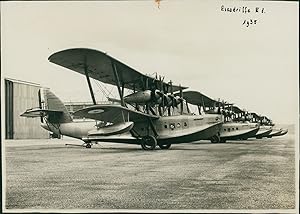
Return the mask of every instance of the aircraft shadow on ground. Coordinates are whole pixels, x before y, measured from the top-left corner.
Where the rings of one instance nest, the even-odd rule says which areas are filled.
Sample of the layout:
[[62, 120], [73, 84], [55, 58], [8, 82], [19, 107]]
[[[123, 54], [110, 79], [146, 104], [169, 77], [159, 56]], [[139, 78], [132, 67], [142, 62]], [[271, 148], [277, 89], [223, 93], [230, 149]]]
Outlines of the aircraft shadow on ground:
[[[149, 153], [157, 151], [166, 151], [166, 152], [170, 150], [202, 150], [205, 148], [193, 147], [186, 148], [182, 147], [176, 147], [176, 145], [167, 150], [163, 150], [157, 147], [155, 150], [155, 151], [148, 150], [144, 150], [138, 146], [136, 147], [102, 147], [98, 145], [99, 146], [92, 146], [92, 148], [88, 149], [80, 145], [76, 146], [69, 145], [64, 148], [75, 148], [87, 150], [97, 150], [102, 151], [106, 153], [119, 153], [136, 152], [140, 152]], [[208, 142], [207, 144], [209, 144]]]
[[143, 150], [137, 146], [136, 148], [132, 147], [104, 147], [97, 145], [92, 146], [92, 148], [85, 148], [84, 146], [78, 145], [66, 145], [65, 148], [70, 148], [75, 149], [73, 148], [88, 150], [94, 150], [105, 151], [105, 153], [113, 153], [120, 152], [124, 153], [128, 152], [145, 151]]
[[217, 143], [205, 142], [203, 143], [201, 142], [202, 143], [198, 142], [191, 143], [189, 144], [203, 145], [201, 144], [205, 145], [209, 144], [214, 145], [219, 145], [234, 144], [251, 144], [255, 141], [229, 141], [225, 143]]
[[[211, 146], [217, 145], [221, 146], [224, 145], [239, 144], [244, 145], [253, 144], [254, 142], [255, 141], [250, 142], [242, 141], [230, 141], [232, 142], [221, 143], [201, 142], [196, 142], [184, 144], [173, 144], [171, 148], [167, 150], [163, 150], [157, 147], [155, 150], [167, 151], [170, 150], [207, 150], [207, 148], [201, 148], [201, 145], [213, 145]], [[152, 152], [150, 151], [141, 149], [137, 144], [137, 147], [108, 147], [102, 146], [98, 144], [99, 145], [96, 145], [92, 146], [91, 150], [96, 150], [94, 149], [105, 151], [105, 153], [110, 153], [109, 151], [111, 151], [111, 153], [119, 152], [125, 152], [123, 153], [130, 152], [134, 152], [138, 151], [145, 152]], [[75, 148], [89, 150], [83, 146], [79, 145], [66, 145], [65, 148]], [[198, 147], [194, 147], [190, 145], [196, 145]], [[184, 147], [184, 145], [189, 145], [189, 146]], [[58, 147], [56, 148], [60, 148], [62, 147]]]

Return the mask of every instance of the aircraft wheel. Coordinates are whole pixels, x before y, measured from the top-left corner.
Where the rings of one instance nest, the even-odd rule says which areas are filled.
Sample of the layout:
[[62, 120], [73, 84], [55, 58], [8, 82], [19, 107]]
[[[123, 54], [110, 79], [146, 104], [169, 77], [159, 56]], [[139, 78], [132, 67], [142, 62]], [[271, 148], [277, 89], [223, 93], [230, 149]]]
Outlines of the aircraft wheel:
[[84, 147], [88, 148], [91, 148], [91, 143], [90, 142], [86, 142], [86, 146]]
[[220, 141], [222, 143], [226, 143], [226, 140], [221, 138]]
[[220, 136], [216, 135], [212, 137], [211, 137], [210, 141], [211, 139], [211, 143], [220, 143]]
[[162, 149], [169, 149], [171, 146], [171, 144], [158, 144], [161, 150]]
[[141, 143], [141, 147], [145, 150], [154, 150], [157, 145], [157, 141], [155, 137], [150, 135], [148, 136], [146, 136], [142, 138]]

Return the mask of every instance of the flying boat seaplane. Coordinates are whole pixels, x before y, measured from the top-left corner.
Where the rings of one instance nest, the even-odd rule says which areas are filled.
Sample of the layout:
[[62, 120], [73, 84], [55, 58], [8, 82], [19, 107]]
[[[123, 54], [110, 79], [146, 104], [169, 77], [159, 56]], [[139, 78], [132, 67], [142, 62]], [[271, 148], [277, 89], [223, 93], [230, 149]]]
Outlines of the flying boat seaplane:
[[[183, 98], [188, 102], [194, 105], [198, 106], [198, 111], [201, 115], [203, 111], [204, 114], [214, 114], [219, 113], [217, 114], [223, 115], [224, 121], [221, 128], [220, 137], [220, 142], [224, 143], [228, 140], [233, 140], [246, 139], [250, 137], [255, 135], [259, 129], [259, 125], [255, 123], [249, 123], [244, 122], [244, 123], [232, 121], [232, 117], [236, 114], [232, 109], [233, 104], [218, 101], [211, 98], [197, 91], [183, 91]], [[230, 106], [230, 110], [227, 110], [228, 106]], [[215, 143], [213, 140], [211, 142]]]
[[287, 134], [288, 130], [288, 129], [279, 128], [275, 127], [275, 125], [272, 120], [265, 116], [261, 116], [260, 119], [260, 123], [266, 126], [270, 126], [272, 127], [272, 131], [267, 137], [267, 138], [271, 138], [277, 136], [281, 136]]
[[273, 126], [272, 131], [267, 137], [270, 138], [280, 136], [282, 136], [288, 133], [288, 129], [278, 128], [274, 128]]
[[[128, 66], [103, 52], [91, 49], [81, 48], [76, 48], [60, 51], [51, 55], [48, 60], [53, 63], [74, 71], [85, 76], [92, 100], [94, 105], [74, 112], [74, 116], [92, 119], [95, 121], [78, 123], [74, 122], [63, 104], [53, 93], [48, 90], [41, 90], [40, 95], [40, 106], [36, 109], [28, 109], [22, 116], [32, 117], [39, 116], [42, 118], [42, 127], [50, 131], [58, 134], [65, 135], [83, 140], [85, 148], [91, 148], [93, 143], [102, 142], [110, 142], [134, 144], [140, 145], [145, 150], [154, 150], [157, 145], [162, 149], [169, 149], [172, 144], [184, 143], [211, 138], [219, 141], [219, 134], [223, 121], [219, 114], [201, 115], [196, 115], [190, 112], [188, 103], [182, 98], [182, 90], [188, 88], [178, 85], [174, 85], [171, 81], [166, 83], [162, 77], [153, 77], [145, 75]], [[97, 104], [93, 88], [91, 83], [91, 79], [117, 87], [120, 104], [111, 104], [101, 105]], [[132, 92], [125, 95], [125, 89]], [[174, 92], [180, 92], [176, 97]]]
[[260, 128], [256, 135], [255, 134], [256, 139], [262, 139], [264, 137], [268, 137], [272, 132], [272, 123], [264, 121], [264, 117], [260, 116], [253, 112], [251, 114], [250, 112], [251, 118], [251, 120], [260, 124]]
[[260, 124], [255, 122], [252, 122], [251, 119], [252, 117], [247, 111], [243, 110], [237, 106], [235, 105], [231, 105], [227, 107], [225, 107], [225, 112], [228, 111], [230, 112], [229, 116], [229, 120], [234, 123], [237, 124], [239, 124], [241, 129], [245, 131], [247, 130], [251, 130], [246, 134], [237, 138], [237, 139], [242, 140], [246, 140], [249, 138], [256, 136], [256, 135], [260, 128]]
[[272, 129], [272, 130], [268, 135], [264, 134], [263, 136], [258, 136], [261, 137], [265, 137], [270, 138], [278, 136], [281, 136], [287, 134], [288, 130], [289, 129], [276, 128], [275, 125], [271, 119], [270, 119], [266, 116], [260, 116], [253, 112], [254, 113], [250, 113], [253, 115], [253, 120], [259, 122], [263, 128], [263, 129], [268, 130], [268, 129]]

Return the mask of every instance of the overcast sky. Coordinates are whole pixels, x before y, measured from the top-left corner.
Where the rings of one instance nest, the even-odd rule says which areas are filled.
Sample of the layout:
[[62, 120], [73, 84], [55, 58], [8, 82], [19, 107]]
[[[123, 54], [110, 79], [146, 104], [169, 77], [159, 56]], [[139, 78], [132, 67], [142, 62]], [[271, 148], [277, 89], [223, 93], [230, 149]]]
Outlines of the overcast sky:
[[[91, 101], [89, 94], [85, 77], [49, 62], [47, 58], [53, 53], [67, 48], [84, 47], [96, 49], [103, 51], [141, 72], [147, 74], [157, 73], [164, 76], [166, 81], [171, 79], [175, 84], [181, 84], [193, 90], [198, 90], [213, 98], [220, 98], [235, 103], [242, 108], [269, 116], [276, 123], [294, 123], [298, 118], [298, 71], [299, 43], [298, 2], [212, 1], [168, 0], [162, 1], [159, 10], [154, 1], [61, 2], [1, 2], [1, 15], [2, 77], [8, 77], [38, 83], [49, 88], [64, 101]], [[225, 8], [246, 6], [251, 9], [250, 13], [237, 12], [233, 13], [221, 11], [222, 4]], [[247, 27], [242, 22], [249, 19], [257, 20], [255, 25]], [[264, 13], [255, 13], [255, 7], [264, 8]]]

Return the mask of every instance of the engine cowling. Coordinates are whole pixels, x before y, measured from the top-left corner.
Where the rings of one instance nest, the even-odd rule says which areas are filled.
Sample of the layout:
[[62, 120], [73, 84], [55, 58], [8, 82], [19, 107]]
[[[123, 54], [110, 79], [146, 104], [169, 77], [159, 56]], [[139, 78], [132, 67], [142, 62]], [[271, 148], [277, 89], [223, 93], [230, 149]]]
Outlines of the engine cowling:
[[124, 101], [128, 103], [137, 103], [141, 104], [146, 103], [150, 101], [151, 101], [152, 97], [151, 90], [147, 90], [143, 91], [139, 91], [132, 94], [128, 95], [124, 97]]
[[146, 91], [139, 91], [132, 94], [128, 95], [124, 97], [124, 101], [127, 103], [133, 103], [144, 104], [150, 102], [152, 102], [156, 104], [161, 104], [162, 102], [162, 96], [164, 96], [165, 95], [158, 90], [152, 90], [154, 91], [148, 90], [144, 90]]

